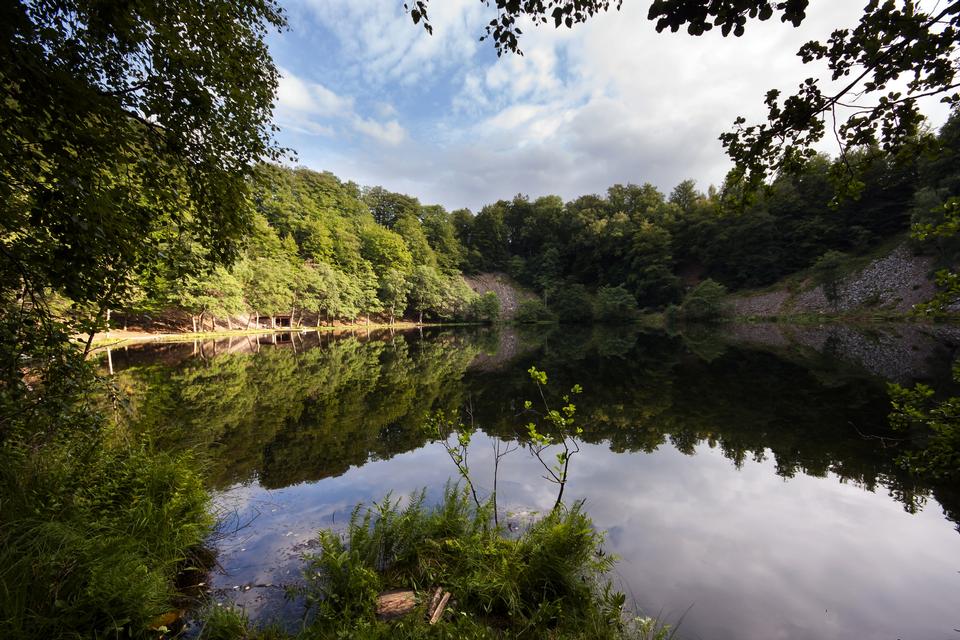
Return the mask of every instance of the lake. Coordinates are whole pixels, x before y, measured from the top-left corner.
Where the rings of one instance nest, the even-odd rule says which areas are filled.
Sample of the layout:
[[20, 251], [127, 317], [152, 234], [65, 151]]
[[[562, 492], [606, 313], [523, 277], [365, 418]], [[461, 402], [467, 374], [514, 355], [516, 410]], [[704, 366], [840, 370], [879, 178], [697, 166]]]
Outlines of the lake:
[[[549, 390], [559, 393], [577, 383], [585, 389], [577, 401], [584, 428], [582, 450], [572, 460], [565, 501], [583, 500], [596, 526], [607, 532], [605, 550], [621, 558], [612, 577], [639, 613], [681, 622], [679, 638], [960, 638], [960, 487], [926, 485], [897, 466], [903, 435], [888, 428], [888, 382], [927, 382], [944, 394], [954, 390], [950, 367], [960, 345], [960, 330], [909, 325], [867, 331], [839, 326], [735, 325], [675, 334], [634, 329], [544, 327], [397, 332], [276, 334], [198, 342], [152, 343], [111, 350], [103, 365], [129, 396], [129, 422], [165, 448], [193, 448], [207, 464], [221, 522], [218, 534], [219, 566], [210, 577], [215, 598], [242, 604], [254, 620], [282, 619], [295, 626], [300, 605], [285, 601], [283, 587], [298, 583], [300, 554], [310, 551], [317, 528], [342, 526], [356, 503], [404, 496], [423, 487], [435, 499], [457, 472], [441, 445], [423, 429], [425, 416], [436, 410], [469, 412], [480, 431], [470, 447], [470, 464], [480, 488], [492, 486], [493, 442], [525, 441], [523, 402], [538, 397], [526, 371], [532, 364], [550, 374]], [[552, 506], [557, 491], [525, 448], [503, 459], [497, 476], [500, 507], [509, 526], [516, 527]]]

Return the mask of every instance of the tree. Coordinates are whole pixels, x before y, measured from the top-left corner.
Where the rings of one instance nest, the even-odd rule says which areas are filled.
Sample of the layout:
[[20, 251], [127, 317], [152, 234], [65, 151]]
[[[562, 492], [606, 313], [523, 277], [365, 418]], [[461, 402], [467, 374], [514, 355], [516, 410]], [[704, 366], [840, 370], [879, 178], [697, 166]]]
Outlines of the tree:
[[390, 269], [383, 276], [380, 281], [379, 296], [389, 316], [390, 325], [394, 324], [395, 314], [398, 309], [401, 313], [406, 308], [408, 295], [411, 289], [411, 283], [403, 273], [396, 269]]
[[443, 280], [436, 270], [428, 266], [420, 265], [414, 268], [410, 281], [411, 287], [409, 298], [411, 308], [418, 314], [418, 324], [422, 324], [424, 312], [435, 310], [443, 303]]
[[[131, 284], [130, 275], [137, 265], [165, 258], [160, 246], [167, 237], [193, 238], [206, 248], [212, 261], [227, 262], [238, 254], [238, 241], [249, 227], [248, 182], [254, 162], [282, 155], [273, 142], [272, 108], [279, 77], [264, 41], [267, 31], [285, 26], [281, 10], [273, 0], [190, 2], [149, 0], [131, 5], [78, 0], [54, 3], [10, 2], [0, 9], [0, 170], [0, 234], [3, 238], [0, 271], [16, 276], [3, 282], [5, 301], [8, 287], [29, 289], [37, 303], [48, 290], [60, 291], [78, 303], [93, 303], [92, 328], [100, 324], [105, 310], [119, 300]], [[33, 306], [34, 313], [43, 313], [43, 303]]]
[[585, 286], [579, 283], [562, 283], [555, 286], [549, 293], [549, 306], [561, 323], [572, 323], [590, 321], [593, 316], [593, 299]]
[[500, 302], [495, 292], [489, 291], [475, 297], [472, 302], [470, 314], [474, 320], [487, 323], [495, 323], [499, 320], [500, 314]]
[[686, 320], [697, 321], [714, 321], [722, 318], [726, 314], [725, 301], [727, 292], [724, 286], [710, 279], [706, 279], [691, 290], [685, 297], [679, 309], [680, 317]]
[[811, 271], [815, 282], [822, 287], [826, 298], [836, 310], [839, 296], [839, 287], [843, 277], [843, 271], [847, 258], [846, 254], [835, 250], [830, 250], [821, 255], [812, 266]]
[[679, 288], [679, 281], [672, 271], [671, 237], [669, 231], [648, 221], [645, 221], [635, 228], [631, 242], [630, 255], [631, 270], [627, 277], [627, 283], [636, 297], [646, 307], [659, 306], [674, 299]]
[[[737, 118], [733, 129], [720, 137], [735, 166], [733, 176], [748, 187], [738, 194], [750, 194], [770, 175], [797, 168], [816, 154], [810, 146], [822, 140], [829, 128], [844, 153], [848, 147], [879, 144], [889, 152], [912, 144], [922, 119], [918, 104], [923, 98], [935, 98], [952, 105], [960, 104], [955, 60], [960, 33], [960, 2], [934, 3], [932, 12], [922, 11], [914, 0], [869, 1], [856, 27], [835, 29], [825, 41], [808, 41], [798, 53], [804, 64], [823, 62], [832, 81], [840, 81], [840, 89], [824, 91], [818, 78], [806, 78], [796, 93], [782, 100], [778, 88], [766, 93], [767, 123], [747, 126], [743, 117]], [[748, 20], [766, 21], [777, 15], [781, 22], [799, 26], [805, 18], [809, 0], [652, 0], [648, 14], [659, 32], [684, 28], [694, 37], [718, 27], [723, 36], [743, 36]], [[621, 0], [528, 0], [495, 0], [497, 15], [488, 24], [483, 39], [492, 38], [499, 56], [505, 52], [522, 53], [519, 44], [521, 17], [538, 26], [550, 23], [569, 28], [613, 7], [619, 9]], [[412, 19], [433, 33], [428, 14], [429, 0], [418, 0], [407, 5]], [[855, 193], [857, 182], [850, 175], [850, 187]], [[893, 88], [903, 78], [903, 90]]]
[[374, 219], [379, 225], [392, 228], [396, 221], [405, 215], [416, 216], [420, 208], [420, 204], [416, 199], [409, 196], [388, 191], [382, 187], [376, 186], [363, 190], [363, 201], [367, 204]]
[[601, 322], [614, 323], [624, 323], [631, 322], [637, 319], [639, 315], [636, 299], [626, 288], [622, 286], [608, 286], [602, 287], [597, 291], [594, 316]]
[[703, 197], [696, 189], [696, 182], [691, 179], [683, 181], [676, 186], [670, 194], [669, 201], [677, 206], [685, 213], [690, 213], [699, 200]]
[[222, 267], [218, 267], [209, 273], [189, 276], [180, 283], [174, 291], [173, 303], [190, 313], [193, 331], [203, 330], [204, 316], [209, 313], [214, 318], [214, 331], [216, 327], [215, 317], [226, 317], [230, 326], [230, 316], [242, 312], [244, 308], [243, 288], [239, 281]]

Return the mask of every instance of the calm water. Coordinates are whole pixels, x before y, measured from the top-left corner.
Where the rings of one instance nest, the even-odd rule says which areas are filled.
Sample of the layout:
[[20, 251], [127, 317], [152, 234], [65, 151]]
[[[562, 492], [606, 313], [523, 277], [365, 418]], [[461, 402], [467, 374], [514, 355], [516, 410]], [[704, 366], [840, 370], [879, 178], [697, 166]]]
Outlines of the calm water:
[[[960, 638], [960, 492], [957, 487], [927, 486], [899, 470], [896, 461], [901, 436], [887, 429], [887, 381], [927, 381], [944, 392], [950, 391], [950, 366], [960, 340], [954, 331], [905, 328], [864, 333], [848, 329], [747, 326], [675, 336], [626, 330], [503, 330], [333, 336], [313, 334], [143, 346], [111, 351], [109, 364], [117, 381], [132, 393], [131, 414], [137, 427], [150, 432], [163, 447], [195, 447], [211, 460], [211, 476], [224, 522], [219, 540], [221, 568], [212, 577], [215, 596], [241, 602], [254, 618], [298, 617], [297, 603], [284, 603], [282, 587], [298, 581], [299, 559], [319, 527], [340, 527], [355, 504], [425, 488], [435, 497], [455, 472], [444, 451], [420, 430], [425, 413], [471, 406], [482, 432], [471, 449], [471, 465], [483, 486], [490, 487], [493, 439], [523, 440], [517, 408], [535, 393], [524, 370], [534, 364], [549, 372], [553, 388], [585, 387], [578, 409], [586, 424], [583, 451], [573, 459], [566, 498], [584, 499], [595, 524], [608, 532], [606, 547], [621, 558], [614, 578], [641, 612], [682, 621], [683, 638]], [[556, 493], [523, 449], [505, 458], [498, 481], [501, 504], [517, 522], [552, 505]]]

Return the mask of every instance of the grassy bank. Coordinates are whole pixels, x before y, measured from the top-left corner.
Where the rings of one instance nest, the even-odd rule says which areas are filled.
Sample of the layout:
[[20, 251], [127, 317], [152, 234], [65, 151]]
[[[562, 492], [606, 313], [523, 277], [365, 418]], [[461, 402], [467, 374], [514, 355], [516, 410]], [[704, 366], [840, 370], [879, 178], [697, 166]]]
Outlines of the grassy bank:
[[[320, 552], [307, 558], [303, 595], [311, 610], [310, 621], [294, 636], [274, 628], [252, 629], [239, 611], [211, 611], [199, 636], [205, 640], [298, 638], [305, 639], [350, 638], [402, 639], [441, 638], [621, 639], [668, 638], [672, 632], [648, 618], [631, 618], [624, 613], [624, 595], [614, 589], [607, 576], [615, 559], [603, 551], [603, 536], [595, 530], [579, 504], [555, 510], [515, 535], [494, 524], [490, 504], [476, 509], [466, 491], [448, 488], [441, 503], [428, 509], [422, 493], [411, 497], [405, 506], [388, 498], [371, 509], [356, 508], [343, 536], [324, 530], [318, 534]], [[398, 589], [413, 591], [417, 599], [412, 611], [394, 622], [379, 619], [377, 613], [377, 594]], [[433, 626], [427, 621], [428, 605], [436, 587], [451, 592], [450, 604]]]
[[7, 638], [118, 638], [158, 636], [149, 630], [161, 624], [158, 620], [178, 605], [178, 583], [188, 571], [196, 571], [203, 544], [213, 525], [208, 496], [194, 462], [187, 456], [156, 452], [145, 442], [129, 442], [125, 436], [99, 425], [72, 424], [61, 432], [32, 433], [28, 438], [7, 439], [0, 453], [0, 513], [0, 636]]

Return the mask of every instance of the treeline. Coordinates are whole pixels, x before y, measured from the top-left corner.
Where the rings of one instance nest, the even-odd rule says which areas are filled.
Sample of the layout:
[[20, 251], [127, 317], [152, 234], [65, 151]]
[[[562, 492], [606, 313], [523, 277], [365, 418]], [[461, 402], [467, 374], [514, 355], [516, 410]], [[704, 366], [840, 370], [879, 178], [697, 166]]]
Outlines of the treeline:
[[[835, 160], [818, 154], [795, 173], [781, 175], [743, 207], [728, 206], [740, 197], [733, 182], [701, 192], [692, 179], [681, 182], [668, 195], [649, 184], [615, 184], [603, 195], [585, 195], [565, 203], [558, 195], [531, 199], [522, 195], [485, 206], [475, 215], [465, 208], [452, 212], [379, 187], [364, 188], [326, 173], [261, 164], [253, 180], [254, 220], [239, 260], [231, 266], [201, 267], [207, 262], [199, 242], [174, 239], [165, 261], [137, 273], [137, 295], [127, 310], [149, 314], [176, 307], [191, 314], [196, 329], [217, 318], [232, 328], [231, 317], [249, 317], [251, 323], [283, 314], [294, 324], [410, 317], [414, 319], [496, 321], [500, 311], [495, 294], [476, 295], [463, 280], [462, 273], [505, 272], [540, 295], [540, 300], [523, 303], [516, 318], [521, 321], [625, 321], [645, 309], [659, 309], [687, 299], [686, 307], [698, 307], [701, 298], [720, 299], [726, 290], [763, 286], [839, 253], [860, 253], [884, 239], [919, 225], [936, 226], [944, 221], [946, 201], [960, 194], [960, 118], [955, 113], [937, 135], [923, 134], [912, 148], [893, 156], [879, 149], [856, 149]], [[944, 265], [952, 263], [959, 249], [954, 239], [939, 237], [928, 241], [924, 250], [936, 252]]]
[[[563, 317], [577, 309], [590, 309], [582, 303], [586, 290], [624, 286], [643, 308], [658, 308], [680, 300], [685, 288], [709, 278], [731, 290], [768, 285], [788, 274], [806, 268], [827, 252], [859, 252], [916, 224], [935, 224], [945, 216], [944, 202], [960, 193], [960, 117], [956, 112], [937, 135], [924, 134], [913, 147], [893, 156], [879, 149], [856, 149], [835, 160], [820, 154], [811, 159], [796, 174], [780, 176], [743, 206], [729, 207], [730, 200], [744, 201], [732, 182], [701, 193], [692, 179], [682, 182], [667, 195], [651, 185], [612, 185], [604, 196], [586, 195], [565, 203], [559, 196], [546, 196], [533, 200], [521, 195], [486, 206], [474, 217], [458, 211], [453, 213], [458, 235], [465, 249], [464, 269], [470, 271], [506, 271], [519, 281], [543, 293], [547, 302]], [[937, 251], [944, 262], [952, 261], [957, 248], [942, 240], [928, 248]]]
[[232, 329], [232, 317], [247, 316], [259, 325], [262, 317], [289, 316], [291, 324], [349, 321], [375, 316], [391, 321], [408, 313], [419, 319], [494, 321], [500, 312], [496, 295], [477, 296], [461, 277], [462, 250], [450, 216], [440, 207], [421, 206], [418, 200], [377, 187], [363, 190], [328, 173], [260, 165], [253, 180], [253, 231], [246, 239], [239, 259], [229, 267], [212, 265], [197, 242], [171, 241], [167, 258], [140, 271], [136, 277], [138, 294], [125, 310], [143, 314], [161, 313], [174, 307], [192, 315], [195, 331], [218, 319]]

